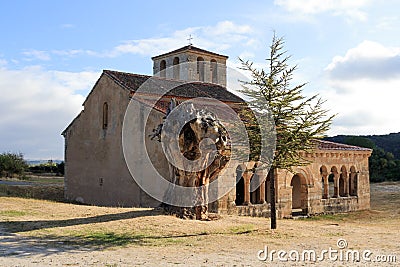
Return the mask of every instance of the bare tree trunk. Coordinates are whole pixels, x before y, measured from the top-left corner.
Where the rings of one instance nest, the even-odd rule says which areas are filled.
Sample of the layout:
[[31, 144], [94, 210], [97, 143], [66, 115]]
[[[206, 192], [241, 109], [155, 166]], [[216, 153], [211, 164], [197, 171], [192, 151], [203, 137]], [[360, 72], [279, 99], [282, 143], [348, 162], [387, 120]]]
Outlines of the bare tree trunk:
[[270, 193], [271, 201], [270, 205], [271, 209], [271, 229], [276, 229], [277, 227], [276, 211], [275, 184], [275, 169], [273, 168], [271, 168], [270, 173]]

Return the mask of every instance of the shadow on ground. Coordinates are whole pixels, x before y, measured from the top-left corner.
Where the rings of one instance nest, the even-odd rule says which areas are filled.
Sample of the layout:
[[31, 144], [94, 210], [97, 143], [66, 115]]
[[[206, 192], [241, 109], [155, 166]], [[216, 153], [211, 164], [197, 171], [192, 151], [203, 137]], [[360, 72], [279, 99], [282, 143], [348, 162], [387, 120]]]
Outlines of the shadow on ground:
[[0, 230], [0, 257], [27, 257], [36, 255], [43, 256], [47, 256], [66, 252], [71, 253], [79, 253], [91, 251], [96, 251], [116, 247], [121, 247], [132, 244], [142, 246], [151, 246], [161, 244], [167, 245], [173, 243], [179, 242], [182, 239], [189, 237], [196, 237], [208, 235], [208, 233], [188, 234], [163, 236], [159, 235], [125, 234], [119, 234], [110, 232], [106, 233], [95, 233], [79, 236], [58, 236], [48, 235], [44, 237], [27, 237], [14, 234], [2, 233]]
[[125, 246], [131, 244], [143, 246], [163, 242], [161, 243], [175, 242], [180, 238], [192, 237], [206, 235], [206, 233], [175, 235], [165, 235], [167, 236], [148, 234], [122, 233], [106, 232], [92, 232], [70, 236], [51, 235], [41, 236], [21, 236], [18, 233], [44, 229], [106, 222], [129, 219], [146, 216], [156, 216], [164, 213], [160, 210], [144, 210], [142, 211], [133, 211], [121, 213], [102, 215], [84, 218], [78, 218], [63, 220], [22, 221], [14, 221], [0, 222], [0, 257], [4, 256], [9, 257], [25, 257], [35, 255], [45, 256], [64, 252], [75, 253], [106, 249], [106, 248]]
[[108, 222], [118, 220], [132, 219], [133, 218], [148, 216], [154, 216], [162, 214], [162, 210], [142, 210], [138, 211], [131, 211], [122, 213], [108, 214], [95, 216], [91, 217], [79, 218], [60, 220], [46, 220], [24, 221], [12, 221], [0, 222], [0, 228], [4, 229], [8, 232], [11, 233], [26, 232], [36, 230], [46, 229], [51, 228], [72, 226], [88, 224]]

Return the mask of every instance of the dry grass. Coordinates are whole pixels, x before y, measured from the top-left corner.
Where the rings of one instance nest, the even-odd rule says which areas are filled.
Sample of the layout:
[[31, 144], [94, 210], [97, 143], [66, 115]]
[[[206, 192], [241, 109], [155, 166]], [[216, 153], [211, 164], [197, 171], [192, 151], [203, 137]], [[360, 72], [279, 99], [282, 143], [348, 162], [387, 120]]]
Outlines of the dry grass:
[[[180, 219], [164, 214], [159, 210], [131, 208], [112, 208], [78, 205], [31, 199], [7, 197], [0, 197], [0, 230], [31, 240], [46, 247], [61, 249], [66, 252], [84, 249], [95, 250], [99, 249], [128, 247], [142, 248], [149, 252], [153, 246], [160, 251], [174, 251], [178, 254], [188, 250], [209, 253], [218, 252], [235, 255], [244, 248], [248, 251], [257, 251], [267, 245], [280, 249], [313, 248], [326, 248], [335, 246], [338, 238], [345, 238], [351, 248], [365, 248], [393, 252], [400, 252], [400, 234], [399, 230], [400, 216], [400, 190], [387, 192], [385, 184], [372, 185], [371, 194], [372, 210], [355, 212], [347, 214], [325, 215], [302, 220], [278, 220], [278, 230], [269, 230], [270, 219], [233, 216], [223, 216], [218, 220], [206, 222]], [[396, 188], [400, 189], [400, 183], [395, 183]]]

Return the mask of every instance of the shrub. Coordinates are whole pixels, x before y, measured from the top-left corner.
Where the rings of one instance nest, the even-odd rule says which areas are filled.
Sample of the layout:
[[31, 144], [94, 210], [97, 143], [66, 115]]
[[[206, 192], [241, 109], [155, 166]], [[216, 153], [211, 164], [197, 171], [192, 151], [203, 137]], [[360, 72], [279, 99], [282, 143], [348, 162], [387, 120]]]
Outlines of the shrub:
[[15, 175], [22, 175], [25, 170], [26, 170], [28, 166], [26, 162], [23, 157], [23, 153], [15, 153], [8, 152], [0, 154], [0, 177], [4, 176], [7, 177], [12, 177]]

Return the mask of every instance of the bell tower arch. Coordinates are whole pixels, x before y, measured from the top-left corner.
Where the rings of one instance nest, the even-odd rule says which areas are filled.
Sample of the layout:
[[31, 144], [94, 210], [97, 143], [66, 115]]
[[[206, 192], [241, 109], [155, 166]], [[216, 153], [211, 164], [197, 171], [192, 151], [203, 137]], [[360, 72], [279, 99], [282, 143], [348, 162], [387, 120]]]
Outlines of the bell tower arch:
[[153, 75], [155, 76], [178, 80], [189, 81], [198, 81], [217, 84], [226, 87], [226, 61], [229, 56], [222, 55], [202, 49], [196, 47], [192, 45], [188, 45], [176, 50], [152, 57], [153, 63]]

